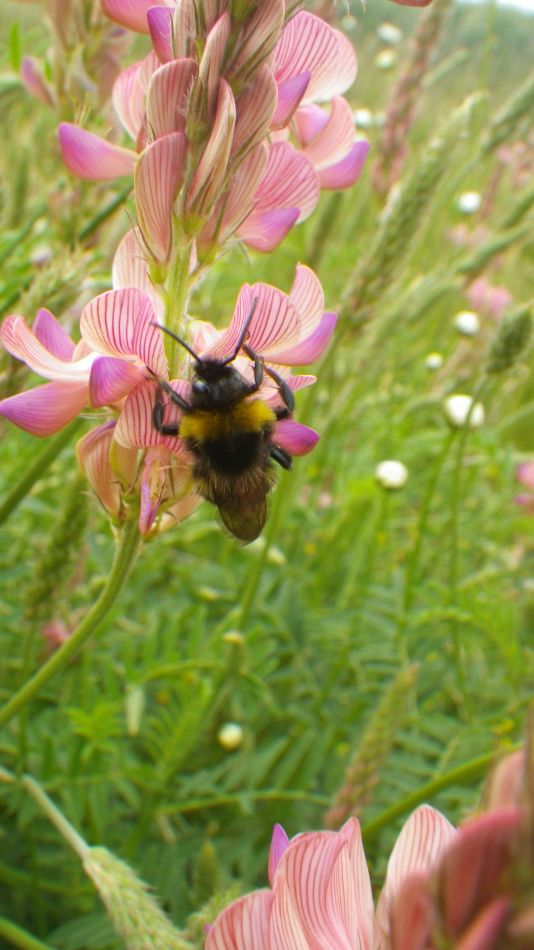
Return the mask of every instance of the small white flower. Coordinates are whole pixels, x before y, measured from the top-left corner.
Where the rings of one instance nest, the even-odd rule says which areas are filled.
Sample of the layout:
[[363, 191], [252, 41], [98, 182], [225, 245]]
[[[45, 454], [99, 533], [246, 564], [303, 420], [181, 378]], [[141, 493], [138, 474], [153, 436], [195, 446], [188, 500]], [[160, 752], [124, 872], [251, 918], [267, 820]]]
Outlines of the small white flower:
[[360, 108], [355, 110], [353, 115], [355, 123], [358, 128], [367, 129], [372, 127], [373, 123], [373, 115], [370, 109], [364, 108]]
[[402, 30], [397, 26], [391, 22], [385, 21], [378, 26], [377, 35], [380, 40], [388, 45], [395, 46], [399, 44], [403, 36]]
[[218, 740], [221, 746], [227, 750], [232, 751], [238, 748], [242, 744], [243, 738], [243, 729], [238, 723], [228, 722], [221, 727], [218, 733]]
[[375, 64], [378, 69], [385, 71], [389, 70], [396, 64], [397, 60], [396, 54], [393, 50], [388, 49], [380, 51], [375, 58]]
[[443, 357], [441, 353], [437, 352], [431, 352], [426, 356], [425, 361], [425, 365], [427, 369], [432, 370], [436, 370], [440, 369], [443, 364]]
[[375, 470], [375, 477], [378, 483], [383, 487], [390, 490], [399, 489], [404, 486], [408, 478], [408, 470], [404, 464], [397, 460], [384, 460], [378, 464]]
[[453, 394], [446, 399], [444, 403], [444, 412], [450, 424], [456, 428], [462, 428], [466, 423], [469, 416], [469, 428], [474, 429], [478, 428], [483, 425], [485, 418], [484, 408], [480, 402], [473, 405], [473, 400], [470, 395], [462, 394]]
[[460, 212], [467, 215], [474, 214], [480, 209], [482, 198], [479, 192], [473, 191], [470, 191], [460, 194], [457, 200], [457, 206]]
[[478, 315], [472, 311], [462, 311], [457, 313], [454, 319], [454, 324], [459, 333], [465, 336], [473, 336], [479, 333], [480, 327], [480, 323]]

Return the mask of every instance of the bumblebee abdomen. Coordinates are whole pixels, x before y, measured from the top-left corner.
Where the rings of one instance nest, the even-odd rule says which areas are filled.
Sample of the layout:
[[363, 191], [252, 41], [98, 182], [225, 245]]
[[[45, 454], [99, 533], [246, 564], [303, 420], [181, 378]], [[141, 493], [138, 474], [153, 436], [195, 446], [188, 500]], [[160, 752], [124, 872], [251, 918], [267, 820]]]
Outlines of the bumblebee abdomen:
[[209, 468], [222, 475], [239, 475], [258, 465], [266, 465], [269, 457], [267, 442], [271, 432], [275, 417], [273, 410], [261, 399], [249, 401], [243, 400], [223, 411], [194, 410], [183, 417], [180, 426], [180, 436], [197, 459], [199, 473], [202, 477]]

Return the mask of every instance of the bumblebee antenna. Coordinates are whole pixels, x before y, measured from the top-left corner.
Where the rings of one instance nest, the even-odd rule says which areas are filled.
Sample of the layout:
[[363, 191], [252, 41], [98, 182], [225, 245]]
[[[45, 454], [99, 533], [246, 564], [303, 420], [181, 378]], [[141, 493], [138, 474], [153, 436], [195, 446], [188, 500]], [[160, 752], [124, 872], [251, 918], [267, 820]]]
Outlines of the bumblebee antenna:
[[183, 346], [193, 357], [197, 362], [202, 362], [199, 356], [195, 352], [185, 341], [172, 331], [163, 325], [160, 324], [155, 321], [153, 321], [151, 325], [155, 326], [171, 337], [177, 342]]
[[255, 297], [252, 301], [252, 303], [248, 313], [242, 330], [234, 351], [232, 355], [224, 361], [223, 366], [235, 360], [241, 348], [248, 333], [249, 327], [258, 302], [258, 297]]

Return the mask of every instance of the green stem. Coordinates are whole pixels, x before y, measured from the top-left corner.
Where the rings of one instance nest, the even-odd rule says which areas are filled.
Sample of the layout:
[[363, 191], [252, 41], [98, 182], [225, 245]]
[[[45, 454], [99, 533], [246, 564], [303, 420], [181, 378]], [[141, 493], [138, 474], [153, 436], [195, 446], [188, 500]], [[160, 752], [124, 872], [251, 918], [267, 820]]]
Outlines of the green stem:
[[22, 950], [55, 950], [51, 946], [39, 940], [17, 925], [3, 917], [0, 917], [0, 936], [7, 940], [9, 944]]
[[64, 839], [82, 860], [85, 856], [89, 849], [89, 845], [85, 841], [57, 807], [44, 790], [30, 775], [25, 774], [21, 779], [20, 783], [35, 802], [43, 813], [55, 827]]
[[48, 467], [70, 441], [83, 422], [82, 418], [77, 418], [68, 426], [60, 431], [56, 436], [49, 440], [43, 450], [26, 470], [20, 479], [13, 487], [0, 505], [0, 524], [4, 522], [29, 492], [37, 481], [41, 478]]
[[[483, 777], [495, 760], [495, 752], [491, 752], [470, 761], [427, 783], [383, 812], [364, 826], [362, 830], [363, 840], [367, 843], [374, 839], [381, 830], [389, 825], [399, 817], [411, 811], [421, 804], [430, 800], [441, 791], [455, 785], [466, 785]], [[511, 752], [522, 747], [518, 745], [507, 750]]]
[[[179, 336], [183, 331], [184, 317], [186, 312], [190, 283], [190, 267], [191, 247], [190, 243], [180, 245], [180, 235], [175, 234], [176, 249], [171, 262], [166, 288], [165, 324], [168, 329]], [[183, 354], [177, 341], [166, 335], [164, 343], [167, 354], [169, 367], [169, 374], [171, 379], [176, 377]]]
[[81, 228], [79, 235], [79, 240], [83, 241], [90, 237], [99, 226], [106, 220], [120, 207], [124, 204], [132, 190], [132, 185], [130, 184], [115, 196], [112, 200]]
[[11, 720], [16, 713], [39, 694], [51, 678], [66, 667], [69, 662], [79, 651], [88, 638], [95, 633], [98, 627], [115, 602], [124, 585], [135, 558], [140, 542], [137, 520], [133, 519], [123, 526], [120, 538], [116, 548], [114, 561], [105, 586], [98, 599], [79, 626], [59, 649], [21, 689], [17, 691], [0, 711], [0, 727]]

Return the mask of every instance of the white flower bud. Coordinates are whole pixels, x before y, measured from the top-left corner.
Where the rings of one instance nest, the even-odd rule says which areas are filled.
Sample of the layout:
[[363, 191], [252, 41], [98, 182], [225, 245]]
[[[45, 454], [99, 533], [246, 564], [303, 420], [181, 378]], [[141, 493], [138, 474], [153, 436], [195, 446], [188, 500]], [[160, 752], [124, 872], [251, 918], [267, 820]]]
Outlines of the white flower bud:
[[380, 51], [375, 58], [375, 64], [379, 70], [387, 71], [392, 68], [397, 62], [397, 57], [394, 51], [389, 49]]
[[404, 464], [397, 460], [385, 460], [379, 463], [375, 471], [375, 477], [378, 483], [384, 488], [391, 490], [399, 489], [404, 486], [408, 478], [408, 470]]
[[475, 191], [463, 192], [458, 198], [457, 203], [458, 210], [464, 214], [468, 215], [476, 213], [480, 208], [482, 200], [480, 193]]
[[462, 394], [453, 394], [446, 399], [444, 403], [444, 412], [450, 424], [456, 428], [461, 428], [466, 425], [467, 420], [469, 416], [469, 428], [474, 429], [478, 428], [483, 425], [485, 418], [484, 408], [480, 402], [473, 405], [473, 400], [470, 395]]
[[353, 116], [355, 123], [358, 128], [367, 129], [372, 127], [373, 123], [373, 115], [370, 109], [364, 108], [359, 108], [354, 111]]
[[428, 354], [425, 359], [425, 365], [427, 369], [432, 370], [436, 370], [440, 369], [443, 364], [443, 357], [441, 353], [435, 351]]
[[221, 727], [218, 733], [218, 740], [221, 746], [228, 751], [232, 751], [238, 748], [242, 744], [243, 738], [243, 729], [238, 723], [228, 722]]
[[385, 21], [378, 26], [377, 35], [380, 40], [388, 45], [395, 46], [399, 44], [403, 35], [402, 31], [399, 27], [392, 23]]
[[480, 327], [480, 322], [477, 314], [472, 311], [462, 311], [457, 313], [454, 319], [454, 324], [459, 333], [465, 336], [473, 336], [479, 333]]

